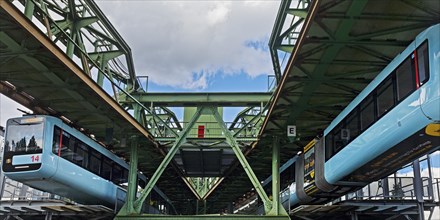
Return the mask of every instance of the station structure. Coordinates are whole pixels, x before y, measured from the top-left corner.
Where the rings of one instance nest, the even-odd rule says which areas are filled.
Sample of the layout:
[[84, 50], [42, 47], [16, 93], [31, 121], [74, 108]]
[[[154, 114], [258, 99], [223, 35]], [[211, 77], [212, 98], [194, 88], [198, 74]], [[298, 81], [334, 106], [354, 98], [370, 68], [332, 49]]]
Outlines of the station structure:
[[[355, 219], [384, 216], [388, 219], [414, 216], [423, 218], [423, 211], [432, 211], [438, 204], [439, 180], [431, 177], [423, 179], [421, 186], [413, 186], [414, 178], [387, 177], [327, 205], [303, 205], [291, 210], [284, 210], [279, 195], [293, 181], [283, 164], [287, 166], [311, 139], [322, 134], [324, 129], [365, 87], [376, 75], [424, 29], [440, 22], [440, 4], [436, 1], [391, 0], [387, 1], [361, 0], [350, 1], [338, 0], [331, 1], [317, 0], [281, 1], [269, 44], [274, 70], [274, 85], [266, 92], [157, 93], [148, 91], [135, 71], [131, 49], [94, 1], [90, 0], [0, 0], [0, 92], [38, 114], [53, 115], [96, 139], [114, 153], [129, 162], [130, 166], [127, 201], [119, 212], [100, 206], [89, 206], [49, 200], [34, 202], [26, 200], [0, 201], [0, 213], [20, 219], [42, 216], [47, 219], [57, 216], [83, 217], [94, 214], [96, 218], [137, 219], [288, 219], [350, 218]], [[154, 186], [159, 186], [172, 202], [180, 216], [154, 216], [140, 213], [140, 209]], [[223, 110], [228, 107], [243, 107], [232, 123], [223, 121]], [[136, 173], [137, 169], [148, 177], [148, 185], [136, 196]], [[398, 199], [388, 184], [404, 183], [411, 195], [403, 194]], [[184, 122], [180, 121], [173, 111], [174, 107], [184, 107]], [[296, 135], [294, 141], [287, 136], [288, 125], [296, 125]], [[415, 174], [421, 171], [417, 161], [413, 165]], [[429, 156], [419, 159], [429, 163]], [[248, 215], [233, 215], [244, 212]]]

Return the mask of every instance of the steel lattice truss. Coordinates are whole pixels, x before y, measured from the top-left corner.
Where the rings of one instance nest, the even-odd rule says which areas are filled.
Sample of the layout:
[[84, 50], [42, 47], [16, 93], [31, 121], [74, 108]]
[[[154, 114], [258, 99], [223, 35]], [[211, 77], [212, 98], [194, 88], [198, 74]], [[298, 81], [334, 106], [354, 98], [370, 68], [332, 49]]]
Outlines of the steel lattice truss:
[[[323, 130], [333, 119], [421, 30], [440, 21], [440, 6], [438, 1], [415, 1], [405, 0], [373, 1], [363, 0], [347, 1], [343, 0], [327, 1], [314, 0], [282, 1], [270, 41], [270, 48], [277, 84], [274, 98], [271, 93], [261, 94], [180, 94], [170, 98], [170, 94], [155, 94], [144, 91], [136, 75], [130, 48], [93, 1], [89, 0], [17, 0], [12, 3], [22, 12], [14, 18], [10, 15], [17, 9], [1, 9], [0, 32], [0, 91], [39, 114], [55, 115], [91, 134], [104, 143], [115, 153], [128, 160], [132, 154], [127, 144], [129, 136], [141, 136], [139, 154], [139, 169], [151, 177], [168, 152], [173, 151], [174, 158], [168, 167], [163, 167], [163, 176], [157, 183], [174, 202], [181, 213], [194, 213], [194, 204], [188, 206], [188, 198], [207, 199], [206, 212], [218, 213], [234, 200], [236, 206], [257, 194], [252, 188], [271, 175], [271, 146], [274, 139], [281, 138], [281, 161], [285, 162], [301, 150], [304, 145]], [[214, 137], [199, 138], [179, 120], [169, 107], [175, 106], [202, 108], [212, 111], [221, 131]], [[218, 111], [222, 106], [240, 106], [245, 108], [227, 128]], [[207, 170], [197, 170], [193, 168], [211, 163], [206, 158], [219, 158], [229, 162], [219, 166], [221, 171], [214, 174]], [[295, 123], [300, 140], [292, 143], [286, 138], [286, 126]], [[256, 174], [251, 179], [247, 173], [251, 166]], [[198, 123], [196, 118], [190, 121], [192, 126]], [[0, 0], [2, 7], [11, 3]], [[266, 193], [258, 189], [259, 196]]]

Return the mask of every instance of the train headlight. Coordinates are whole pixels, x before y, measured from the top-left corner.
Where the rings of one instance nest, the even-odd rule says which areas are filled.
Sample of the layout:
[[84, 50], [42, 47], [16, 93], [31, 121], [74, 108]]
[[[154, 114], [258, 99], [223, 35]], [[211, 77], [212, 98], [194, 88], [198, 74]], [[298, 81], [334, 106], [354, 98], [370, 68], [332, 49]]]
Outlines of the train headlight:
[[440, 135], [440, 123], [432, 123], [428, 125], [427, 126], [425, 129], [425, 133], [432, 136], [436, 136], [439, 137]]
[[12, 162], [12, 159], [8, 158], [10, 159], [6, 159], [6, 163], [9, 164]]

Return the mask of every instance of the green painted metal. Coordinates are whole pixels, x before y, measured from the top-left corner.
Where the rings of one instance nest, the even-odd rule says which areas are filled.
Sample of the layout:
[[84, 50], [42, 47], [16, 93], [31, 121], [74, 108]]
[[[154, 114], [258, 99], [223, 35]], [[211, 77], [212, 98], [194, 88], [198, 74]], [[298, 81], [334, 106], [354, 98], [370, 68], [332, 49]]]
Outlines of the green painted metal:
[[[283, 70], [280, 68], [285, 64], [285, 56], [281, 61], [279, 55], [279, 50], [287, 53], [291, 53], [293, 47], [296, 43], [300, 30], [302, 27], [304, 20], [308, 13], [309, 8], [310, 0], [301, 0], [297, 1], [295, 5], [291, 0], [286, 0], [281, 2], [280, 6], [275, 22], [269, 42], [269, 46], [277, 85], [280, 81], [282, 76]], [[285, 25], [289, 25], [287, 29], [285, 29]], [[288, 14], [294, 16], [287, 16]]]
[[130, 156], [130, 167], [128, 177], [128, 186], [126, 198], [126, 204], [121, 208], [120, 213], [133, 213], [134, 211], [134, 202], [137, 190], [137, 175], [138, 153], [138, 143], [137, 138], [138, 137], [135, 136], [131, 137]]
[[258, 194], [260, 198], [263, 202], [266, 213], [272, 208], [272, 205], [269, 199], [260, 182], [256, 176], [243, 153], [238, 145], [237, 141], [236, 140], [229, 130], [227, 129], [225, 124], [223, 120], [220, 115], [215, 108], [210, 108], [212, 112], [212, 114], [221, 128], [226, 138], [227, 142], [232, 148], [240, 163], [244, 169], [248, 177]]
[[[263, 102], [263, 105], [267, 104], [272, 96], [272, 92], [222, 92], [200, 93], [154, 93], [148, 92], [142, 93], [136, 92], [138, 93], [131, 93], [134, 99], [147, 106], [154, 104], [154, 106], [162, 106], [173, 107], [209, 105], [212, 106], [230, 106], [239, 107], [260, 106]], [[122, 103], [130, 103], [135, 101], [121, 97]]]
[[[361, 6], [373, 1], [355, 1], [335, 4], [322, 0], [319, 21], [313, 24], [313, 30], [307, 36], [319, 35], [307, 39], [307, 47], [300, 55], [307, 66], [293, 65], [286, 82], [286, 89], [281, 92], [280, 104], [272, 116], [271, 128], [267, 131], [284, 132], [286, 123], [299, 123], [302, 119], [307, 125], [301, 134], [316, 135], [318, 129], [327, 125], [339, 110], [361, 90], [363, 86], [353, 86], [349, 84], [364, 85], [385, 65], [394, 57], [396, 53], [385, 51], [392, 47], [405, 47], [410, 41], [411, 37], [389, 41], [389, 37], [395, 35], [412, 35], [433, 22], [432, 18], [440, 13], [432, 7], [427, 7], [424, 2], [413, 2], [404, 0], [402, 6], [381, 14], [365, 13], [365, 8], [376, 7], [371, 5]], [[202, 105], [216, 108], [223, 105], [236, 106], [243, 105], [247, 108], [237, 116], [237, 120], [227, 129], [232, 138], [219, 135], [204, 147], [224, 149], [223, 142], [232, 139], [245, 145], [262, 138], [262, 143], [255, 145], [259, 150], [267, 145], [268, 134], [258, 136], [259, 130], [266, 115], [264, 104], [269, 100], [263, 93], [263, 102], [256, 96], [230, 98], [211, 94], [199, 94], [200, 96], [162, 97], [156, 96], [148, 97], [149, 93], [142, 93], [147, 97], [144, 103], [138, 100], [137, 93], [127, 93], [135, 90], [136, 78], [133, 67], [130, 49], [96, 5], [91, 1], [22, 0], [16, 2], [24, 4], [24, 14], [34, 22], [40, 22], [46, 29], [48, 37], [65, 45], [68, 56], [80, 59], [84, 72], [90, 76], [98, 72], [95, 82], [103, 85], [105, 80], [111, 81], [114, 98], [123, 97], [123, 105], [127, 109], [141, 109], [140, 116], [136, 118], [146, 128], [150, 128], [152, 133], [163, 146], [174, 146], [185, 126], [179, 122], [174, 114], [163, 106], [198, 106]], [[66, 92], [85, 110], [71, 114], [73, 105], [66, 102], [66, 96], [50, 100], [43, 99], [55, 94], [51, 91], [44, 93], [48, 87], [55, 85], [62, 91], [76, 86], [67, 84], [65, 78], [58, 78], [52, 73], [53, 69], [37, 57], [30, 57], [35, 50], [23, 48], [29, 40], [15, 41], [9, 37], [21, 35], [6, 35], [6, 28], [0, 35], [3, 45], [2, 56], [13, 59], [14, 54], [20, 54], [21, 61], [27, 64], [42, 77], [47, 77], [45, 84], [40, 84], [34, 80], [21, 84], [19, 91], [40, 91], [33, 97], [39, 98], [48, 103], [66, 103], [57, 105], [59, 111], [76, 120], [104, 106], [93, 105], [73, 90]], [[291, 1], [283, 1], [280, 10], [271, 40], [271, 52], [277, 79], [281, 78], [279, 51], [292, 52], [296, 45], [299, 35], [298, 31], [307, 16], [309, 1], [303, 0], [295, 7]], [[370, 27], [379, 27], [374, 31], [368, 31], [369, 25], [359, 25], [359, 21], [372, 21], [380, 19], [385, 20], [387, 25], [397, 20], [413, 22], [411, 24], [392, 27], [376, 23]], [[350, 49], [362, 51], [364, 55], [375, 59], [353, 60], [337, 56], [339, 51], [345, 52]], [[86, 119], [89, 125], [95, 133], [104, 127], [111, 126], [111, 122], [101, 120], [99, 116]], [[201, 195], [212, 189], [210, 179], [202, 178], [195, 189]], [[336, 73], [325, 72], [335, 66], [343, 65], [347, 68], [352, 65], [369, 68]], [[128, 70], [111, 69], [109, 63], [118, 61], [123, 58]], [[263, 149], [255, 155], [249, 153], [249, 158], [263, 161], [263, 157], [269, 159], [267, 150]], [[405, 7], [413, 7], [414, 16], [409, 17], [405, 14], [395, 14]], [[196, 138], [186, 136], [193, 144], [187, 148], [199, 147]], [[1, 78], [20, 85], [22, 78], [15, 80], [16, 75], [10, 78]], [[279, 213], [279, 205], [274, 196], [272, 211]], [[238, 187], [230, 191], [234, 194], [242, 194], [245, 189]], [[295, 153], [283, 148], [284, 158]], [[287, 26], [284, 22], [289, 14], [294, 15]], [[95, 38], [88, 42], [84, 36], [86, 32]], [[339, 90], [344, 93], [328, 92], [328, 88]], [[322, 57], [307, 58], [314, 54], [323, 54]], [[120, 152], [127, 153], [128, 149], [114, 148]], [[356, 26], [366, 27], [362, 31], [356, 30]], [[272, 151], [273, 169], [276, 155]], [[116, 83], [123, 83], [123, 88], [116, 87]], [[375, 46], [387, 49], [376, 51]], [[309, 66], [319, 66], [315, 69], [308, 69]], [[325, 91], [315, 92], [325, 86]], [[148, 165], [151, 161], [140, 161]], [[318, 104], [314, 103], [316, 99], [321, 99]], [[268, 170], [261, 168], [256, 172]], [[274, 195], [278, 189], [274, 186]], [[326, 31], [328, 36], [321, 34]]]
[[[180, 133], [173, 146], [169, 151], [159, 166], [156, 171], [150, 179], [146, 187], [142, 190], [141, 194], [134, 204], [134, 213], [140, 214], [142, 205], [147, 197], [166, 168], [182, 144], [186, 141], [186, 137], [195, 123], [202, 113], [204, 107], [200, 107], [195, 113], [193, 117], [186, 127], [184, 128], [183, 132]], [[120, 215], [126, 214], [123, 211]]]
[[115, 220], [137, 220], [135, 219], [144, 220], [199, 220], [217, 220], [215, 219], [222, 220], [289, 220], [291, 219], [287, 216], [272, 216], [250, 215], [199, 215], [177, 216], [155, 215], [137, 215], [135, 216], [117, 216], [116, 215]]
[[273, 139], [272, 154], [272, 208], [267, 214], [267, 215], [284, 216], [288, 216], [288, 214], [282, 205], [280, 199], [280, 174], [279, 170], [280, 166], [280, 141], [278, 137], [274, 135]]
[[34, 2], [30, 1], [26, 2], [25, 6], [25, 10], [24, 12], [25, 16], [31, 20], [32, 20], [33, 15], [35, 6]]
[[[202, 114], [196, 122], [191, 130], [188, 135], [188, 138], [219, 138], [223, 137], [222, 132], [215, 119], [212, 115], [206, 114]], [[197, 107], [184, 107], [183, 118], [183, 125], [185, 128], [185, 124], [189, 122], [194, 114], [197, 110]], [[217, 109], [221, 116], [222, 118], [223, 116], [223, 109], [222, 107], [218, 107]], [[203, 135], [199, 136], [199, 129], [203, 129]]]
[[[304, 89], [303, 95], [299, 99], [297, 103], [297, 108], [293, 109], [287, 121], [287, 124], [294, 124], [297, 117], [301, 113], [308, 108], [308, 104], [313, 94], [317, 89], [326, 79], [325, 75], [325, 70], [329, 68], [330, 64], [335, 60], [335, 55], [344, 47], [340, 43], [335, 45], [331, 45], [330, 48], [325, 51], [320, 60], [321, 64], [317, 66], [314, 70], [310, 75], [313, 75], [314, 82], [313, 80], [308, 87]], [[368, 0], [359, 0], [352, 3], [349, 9], [346, 13], [351, 19], [344, 20], [338, 27], [335, 33], [334, 38], [342, 41], [346, 41], [350, 38], [349, 34], [352, 27], [355, 21], [354, 17], [359, 15], [368, 2]]]
[[268, 105], [263, 106], [263, 104], [259, 107], [250, 107], [246, 108], [238, 114], [234, 120], [229, 127], [229, 130], [234, 131], [234, 137], [238, 139], [245, 137], [257, 137], [265, 116]]

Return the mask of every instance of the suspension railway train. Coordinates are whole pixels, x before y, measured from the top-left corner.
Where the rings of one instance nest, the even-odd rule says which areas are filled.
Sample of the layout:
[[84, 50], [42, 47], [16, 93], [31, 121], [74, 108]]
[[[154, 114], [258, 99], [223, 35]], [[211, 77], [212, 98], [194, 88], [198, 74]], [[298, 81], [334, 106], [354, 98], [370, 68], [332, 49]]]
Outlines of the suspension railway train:
[[[12, 118], [7, 121], [2, 169], [7, 177], [25, 184], [37, 189], [62, 196], [83, 204], [100, 204], [117, 209], [121, 207], [125, 201], [126, 191], [125, 187], [128, 181], [128, 173], [129, 165], [123, 160], [112, 153], [89, 137], [66, 124], [59, 119], [52, 116], [33, 115], [17, 118]], [[151, 213], [165, 212], [169, 214], [175, 214], [173, 208], [165, 194], [155, 187], [151, 194], [151, 199], [154, 203], [145, 205], [144, 211]], [[142, 174], [138, 172], [138, 187], [145, 188], [147, 178]]]
[[318, 204], [337, 198], [393, 173], [403, 166], [426, 154], [440, 149], [440, 24], [436, 24], [421, 32], [410, 45], [393, 60], [330, 124], [323, 132], [323, 136], [315, 139], [307, 145], [291, 167], [295, 177], [289, 195], [285, 194], [281, 200], [286, 209], [301, 204]]

